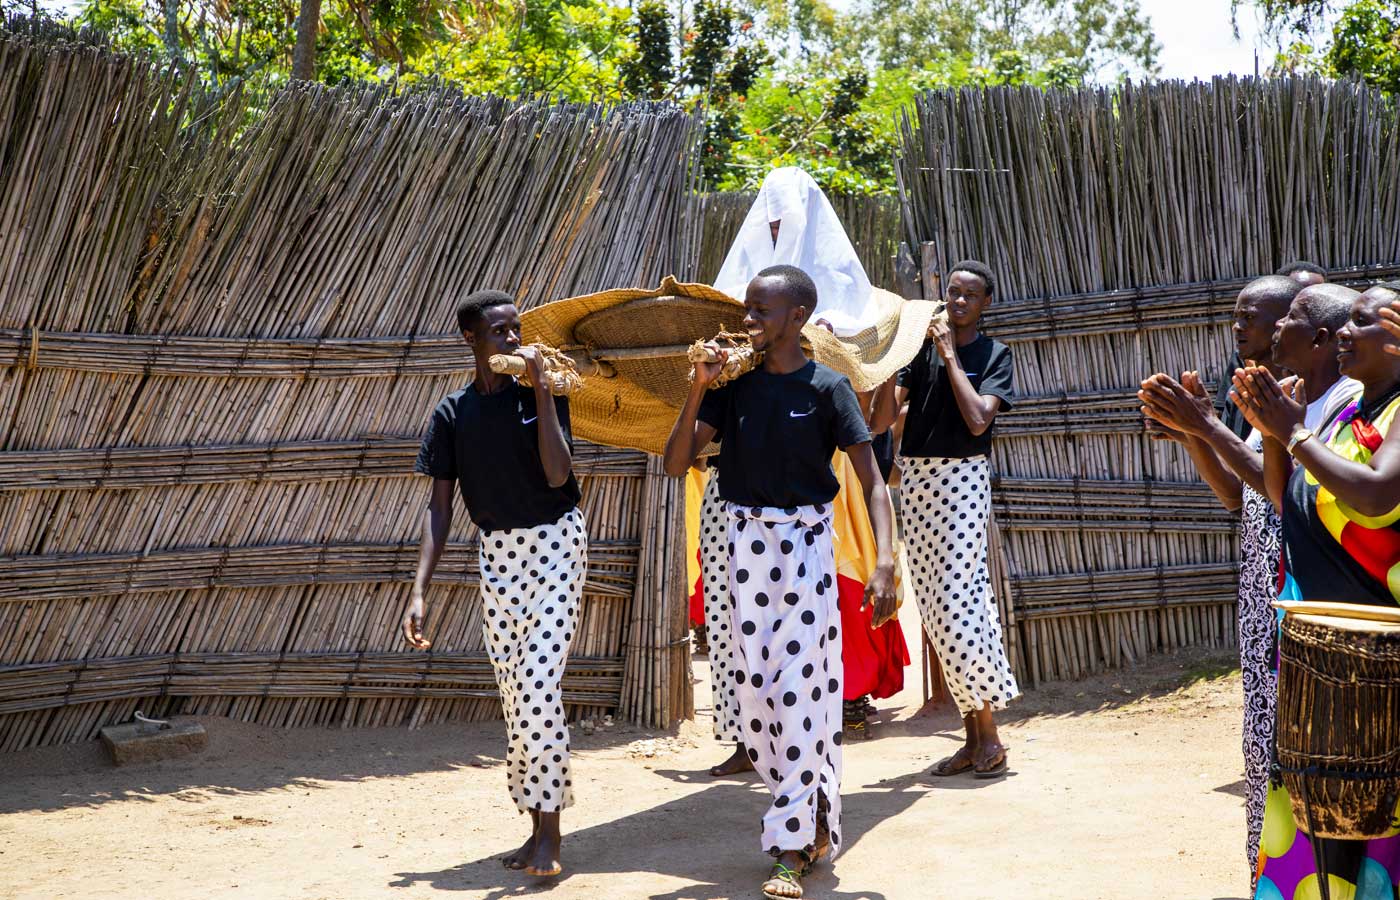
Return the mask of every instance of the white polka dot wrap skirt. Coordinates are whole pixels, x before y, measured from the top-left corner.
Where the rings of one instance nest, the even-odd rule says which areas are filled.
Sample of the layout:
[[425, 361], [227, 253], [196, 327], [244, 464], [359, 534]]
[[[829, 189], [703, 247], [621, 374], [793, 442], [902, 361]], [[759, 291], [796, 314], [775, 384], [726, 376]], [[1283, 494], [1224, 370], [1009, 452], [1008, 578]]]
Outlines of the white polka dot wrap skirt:
[[551, 524], [481, 533], [480, 543], [481, 590], [485, 611], [483, 630], [501, 697], [508, 734], [507, 777], [510, 795], [521, 811], [557, 812], [573, 803], [569, 753], [569, 733], [562, 699], [562, 681], [569, 645], [576, 629], [587, 561], [587, 535], [583, 514], [576, 508]]
[[770, 854], [814, 848], [821, 793], [833, 858], [841, 847], [840, 798], [842, 715], [842, 661], [830, 505], [781, 509], [729, 505], [730, 592], [739, 716], [749, 755], [773, 799], [762, 821], [762, 848]]
[[718, 487], [718, 472], [711, 472], [701, 503], [699, 546], [704, 608], [709, 654], [715, 738], [721, 742], [738, 742], [744, 739], [740, 729], [737, 693], [734, 677], [735, 668], [729, 593], [728, 552], [728, 524], [724, 501], [720, 497]]
[[1005, 653], [998, 610], [992, 589], [987, 563], [990, 510], [990, 467], [985, 455], [967, 458], [901, 457], [901, 517], [912, 582], [925, 629], [937, 651], [944, 679], [960, 712], [964, 716], [988, 704], [1000, 711], [1020, 692]]

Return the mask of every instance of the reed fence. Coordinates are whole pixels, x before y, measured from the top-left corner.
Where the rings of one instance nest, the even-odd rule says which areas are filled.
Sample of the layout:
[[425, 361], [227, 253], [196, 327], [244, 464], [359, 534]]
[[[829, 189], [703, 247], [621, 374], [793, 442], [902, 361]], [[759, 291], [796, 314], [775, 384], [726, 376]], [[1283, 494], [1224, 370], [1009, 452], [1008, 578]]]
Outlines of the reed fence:
[[1182, 450], [1144, 437], [1134, 395], [1139, 380], [1155, 371], [1201, 370], [1209, 380], [1219, 379], [1230, 348], [1227, 331], [1234, 296], [1246, 280], [1300, 257], [1326, 265], [1335, 280], [1362, 285], [1400, 273], [1400, 100], [1358, 85], [1305, 78], [1263, 80], [1218, 78], [1209, 83], [1169, 82], [1068, 92], [996, 88], [925, 93], [903, 123], [898, 180], [904, 214], [903, 237], [920, 267], [924, 294], [937, 295], [950, 265], [964, 256], [985, 260], [999, 279], [996, 303], [985, 320], [986, 331], [1014, 348], [1020, 403], [1000, 420], [994, 458], [996, 511], [1008, 573], [1001, 587], [1018, 671], [1029, 682], [1078, 676], [1142, 658], [1143, 654], [1188, 645], [1226, 646], [1235, 643], [1236, 539], [1230, 517], [1213, 504]]
[[[472, 362], [451, 320], [455, 299], [478, 287], [503, 287], [532, 304], [689, 271], [696, 253], [690, 161], [693, 120], [670, 105], [636, 104], [610, 107], [463, 97], [449, 90], [334, 89], [308, 84], [210, 101], [189, 78], [49, 28], [17, 29], [13, 20], [0, 36], [0, 751], [85, 738], [134, 712], [215, 714], [271, 724], [414, 724], [500, 715], [483, 650], [470, 523], [460, 507], [429, 604], [430, 655], [406, 652], [396, 627], [407, 599], [427, 488], [411, 464], [432, 404], [470, 378]], [[667, 725], [692, 712], [681, 556], [675, 549], [679, 488], [640, 454], [580, 445], [577, 461], [590, 537], [590, 569], [564, 695], [572, 716], [608, 710], [649, 725]]]

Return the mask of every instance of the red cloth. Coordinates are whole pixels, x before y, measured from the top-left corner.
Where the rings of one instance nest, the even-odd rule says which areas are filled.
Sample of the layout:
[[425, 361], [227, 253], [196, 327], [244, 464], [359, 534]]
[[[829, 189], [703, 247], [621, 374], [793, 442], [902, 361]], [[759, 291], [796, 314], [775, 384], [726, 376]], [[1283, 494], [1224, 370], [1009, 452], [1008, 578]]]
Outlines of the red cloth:
[[[703, 571], [701, 576], [697, 577], [693, 590], [689, 598], [689, 619], [691, 627], [697, 627], [705, 624], [703, 600]], [[700, 550], [697, 550], [697, 561], [701, 558]]]
[[903, 688], [905, 667], [911, 662], [902, 629], [896, 619], [875, 630], [870, 627], [874, 612], [873, 608], [860, 609], [864, 596], [864, 585], [853, 579], [838, 574], [837, 581], [842, 634], [842, 656], [844, 679], [843, 700], [854, 700], [867, 693], [876, 700], [891, 697]]
[[1363, 421], [1359, 416], [1351, 421], [1351, 428], [1356, 441], [1363, 447], [1374, 454], [1380, 447], [1383, 441], [1383, 435], [1371, 423]]
[[[896, 619], [876, 629], [870, 629], [874, 608], [860, 609], [864, 596], [864, 584], [842, 575], [837, 575], [838, 597], [842, 633], [844, 700], [853, 700], [868, 694], [874, 699], [886, 699], [902, 690], [904, 682], [904, 669], [911, 661], [902, 629]], [[697, 578], [689, 603], [689, 617], [692, 627], [704, 624], [703, 591], [703, 578]]]

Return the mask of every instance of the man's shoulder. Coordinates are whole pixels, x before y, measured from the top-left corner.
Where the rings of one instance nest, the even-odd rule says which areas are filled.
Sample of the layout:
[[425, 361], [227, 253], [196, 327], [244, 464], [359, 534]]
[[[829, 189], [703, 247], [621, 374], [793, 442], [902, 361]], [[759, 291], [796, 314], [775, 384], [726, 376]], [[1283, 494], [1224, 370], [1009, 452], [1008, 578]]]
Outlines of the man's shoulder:
[[464, 408], [470, 406], [473, 392], [470, 385], [468, 385], [444, 396], [434, 407], [434, 416], [445, 416], [450, 420], [455, 418]]
[[810, 380], [812, 385], [822, 390], [827, 391], [839, 389], [842, 384], [849, 386], [849, 380], [847, 376], [824, 364], [814, 360]]
[[1012, 350], [1009, 345], [982, 332], [976, 343], [980, 345], [978, 351], [985, 354], [988, 360], [992, 360], [1012, 356]]

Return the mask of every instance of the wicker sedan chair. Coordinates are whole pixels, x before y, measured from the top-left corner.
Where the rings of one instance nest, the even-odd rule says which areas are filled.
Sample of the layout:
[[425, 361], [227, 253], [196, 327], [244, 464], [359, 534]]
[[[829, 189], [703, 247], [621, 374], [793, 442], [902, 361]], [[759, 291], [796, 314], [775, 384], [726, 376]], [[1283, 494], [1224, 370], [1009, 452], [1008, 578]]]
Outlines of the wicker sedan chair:
[[[570, 416], [574, 435], [596, 443], [660, 454], [689, 389], [687, 349], [697, 340], [711, 340], [720, 332], [743, 333], [743, 303], [707, 285], [682, 283], [668, 277], [656, 289], [618, 289], [547, 303], [522, 314], [523, 340], [547, 344], [567, 352], [584, 376], [584, 385], [570, 396]], [[873, 390], [910, 361], [920, 349], [935, 307], [929, 302], [904, 300], [889, 292], [875, 291], [880, 316], [877, 324], [852, 337], [837, 338], [819, 326], [809, 325], [803, 331], [804, 347], [813, 358], [847, 376], [857, 391]]]

